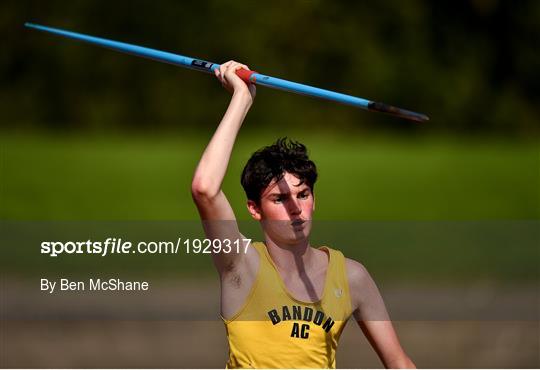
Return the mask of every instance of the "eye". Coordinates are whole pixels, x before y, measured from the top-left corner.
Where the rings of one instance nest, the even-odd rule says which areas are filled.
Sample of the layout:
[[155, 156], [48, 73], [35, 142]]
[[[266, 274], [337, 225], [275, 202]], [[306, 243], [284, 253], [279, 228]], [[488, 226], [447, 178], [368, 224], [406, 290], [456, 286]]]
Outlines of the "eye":
[[274, 198], [273, 203], [278, 204], [282, 202], [284, 200], [280, 197], [276, 197], [278, 198]]
[[309, 192], [307, 191], [305, 191], [301, 193], [298, 195], [299, 200], [300, 199], [307, 199], [309, 196]]

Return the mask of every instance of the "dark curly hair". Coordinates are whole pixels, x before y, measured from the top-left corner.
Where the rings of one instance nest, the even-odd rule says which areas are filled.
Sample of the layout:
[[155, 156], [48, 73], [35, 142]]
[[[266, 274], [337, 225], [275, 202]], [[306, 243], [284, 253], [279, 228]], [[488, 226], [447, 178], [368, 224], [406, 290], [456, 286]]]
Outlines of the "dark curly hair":
[[253, 153], [243, 170], [241, 177], [241, 182], [248, 199], [260, 204], [261, 195], [263, 191], [274, 179], [277, 181], [281, 180], [286, 172], [293, 174], [299, 178], [302, 184], [307, 184], [313, 193], [314, 185], [317, 179], [317, 172], [316, 165], [308, 157], [307, 150], [305, 146], [299, 142], [290, 140], [285, 137], [277, 140], [274, 144], [264, 147]]

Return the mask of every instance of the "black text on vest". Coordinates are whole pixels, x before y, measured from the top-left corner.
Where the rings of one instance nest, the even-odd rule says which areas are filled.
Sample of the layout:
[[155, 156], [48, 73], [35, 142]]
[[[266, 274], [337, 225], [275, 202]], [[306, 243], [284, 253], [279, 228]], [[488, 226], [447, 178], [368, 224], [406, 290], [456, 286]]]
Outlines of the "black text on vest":
[[[267, 312], [268, 316], [274, 326], [282, 321], [287, 321], [291, 320], [312, 322], [317, 325], [322, 327], [326, 332], [330, 331], [334, 324], [334, 320], [330, 317], [328, 317], [324, 320], [325, 316], [324, 312], [318, 310], [314, 312], [313, 308], [300, 306], [294, 306], [290, 307], [286, 306], [282, 306], [281, 310], [281, 317], [277, 309], [273, 309]], [[305, 338], [302, 335], [302, 329], [297, 322], [295, 325], [291, 334], [291, 337]], [[309, 329], [309, 325], [302, 324], [308, 326], [304, 329], [306, 339], [309, 335], [307, 331]]]
[[293, 323], [292, 331], [291, 333], [291, 337], [306, 339], [309, 337], [309, 331], [310, 327], [308, 324], [304, 324], [300, 327], [299, 323]]

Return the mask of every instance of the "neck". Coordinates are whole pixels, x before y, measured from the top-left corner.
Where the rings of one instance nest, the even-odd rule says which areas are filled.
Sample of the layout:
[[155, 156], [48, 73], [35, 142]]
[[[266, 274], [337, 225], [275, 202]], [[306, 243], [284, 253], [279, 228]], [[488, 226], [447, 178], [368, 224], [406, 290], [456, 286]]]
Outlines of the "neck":
[[307, 238], [293, 244], [288, 245], [276, 244], [266, 233], [265, 237], [267, 249], [274, 263], [279, 270], [289, 273], [295, 273], [300, 274], [305, 273], [305, 270], [314, 264], [316, 256], [313, 248], [311, 248], [309, 241]]

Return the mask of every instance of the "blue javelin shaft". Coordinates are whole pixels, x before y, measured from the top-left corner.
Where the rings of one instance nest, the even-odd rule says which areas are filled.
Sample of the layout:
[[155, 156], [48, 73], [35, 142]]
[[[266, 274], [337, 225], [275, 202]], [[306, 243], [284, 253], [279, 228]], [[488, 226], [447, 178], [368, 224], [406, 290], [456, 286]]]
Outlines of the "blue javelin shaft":
[[[426, 115], [406, 110], [382, 103], [331, 91], [265, 75], [252, 71], [242, 70], [236, 72], [244, 81], [267, 87], [283, 90], [299, 94], [311, 96], [347, 104], [371, 111], [386, 113], [421, 123], [430, 119]], [[219, 64], [159, 50], [107, 39], [64, 30], [31, 23], [25, 23], [26, 27], [97, 45], [102, 47], [154, 60], [184, 67], [209, 73], [213, 73], [215, 69], [220, 68]]]

